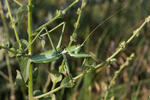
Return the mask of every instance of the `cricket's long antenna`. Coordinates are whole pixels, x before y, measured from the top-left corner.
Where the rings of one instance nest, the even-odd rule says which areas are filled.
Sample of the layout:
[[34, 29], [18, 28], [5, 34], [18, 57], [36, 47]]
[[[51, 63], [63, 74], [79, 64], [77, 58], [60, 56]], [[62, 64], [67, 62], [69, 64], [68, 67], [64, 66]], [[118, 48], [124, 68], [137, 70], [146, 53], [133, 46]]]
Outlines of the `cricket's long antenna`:
[[118, 10], [110, 16], [103, 21], [94, 28], [89, 34], [80, 46], [81, 47], [82, 47], [91, 35], [101, 26], [110, 19], [121, 11], [125, 8], [125, 6], [123, 7], [122, 8]]

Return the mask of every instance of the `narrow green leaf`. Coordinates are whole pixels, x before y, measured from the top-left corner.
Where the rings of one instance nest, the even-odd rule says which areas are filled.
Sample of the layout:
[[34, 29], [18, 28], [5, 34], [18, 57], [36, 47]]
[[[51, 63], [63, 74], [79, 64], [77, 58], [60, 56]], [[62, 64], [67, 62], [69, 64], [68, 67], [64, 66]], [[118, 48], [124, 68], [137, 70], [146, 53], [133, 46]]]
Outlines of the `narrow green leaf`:
[[[40, 90], [36, 90], [33, 92], [34, 96], [42, 95], [44, 93]], [[53, 97], [47, 96], [45, 97], [38, 99], [39, 100], [53, 100], [51, 98]]]

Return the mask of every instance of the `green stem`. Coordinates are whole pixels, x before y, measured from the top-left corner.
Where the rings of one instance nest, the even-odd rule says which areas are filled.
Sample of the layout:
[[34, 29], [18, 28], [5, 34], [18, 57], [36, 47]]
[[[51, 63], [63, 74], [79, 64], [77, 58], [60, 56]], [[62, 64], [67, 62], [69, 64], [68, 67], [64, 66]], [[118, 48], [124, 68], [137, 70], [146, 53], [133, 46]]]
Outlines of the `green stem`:
[[57, 83], [56, 81], [54, 82], [53, 83], [51, 90], [55, 90], [54, 89]]
[[132, 53], [129, 58], [128, 56], [127, 59], [125, 63], [120, 66], [119, 70], [116, 71], [107, 89], [105, 95], [104, 100], [108, 100], [109, 89], [112, 88], [112, 87], [115, 83], [115, 81], [122, 70], [127, 66], [128, 66], [129, 62], [133, 59], [134, 55], [134, 53]]
[[6, 59], [7, 67], [8, 71], [9, 81], [11, 85], [11, 93], [10, 100], [15, 100], [15, 90], [12, 76], [12, 70], [10, 64], [9, 58], [7, 52], [6, 55]]
[[20, 6], [22, 6], [22, 5], [19, 1], [15, 0], [13, 0], [14, 2]]
[[41, 26], [35, 30], [36, 32], [40, 30], [44, 27], [45, 27], [60, 17], [60, 14], [57, 14], [57, 15], [46, 23]]
[[9, 5], [8, 0], [6, 0], [6, 4], [8, 9], [8, 13], [11, 21], [12, 26], [14, 30], [16, 39], [19, 45], [20, 50], [21, 48], [21, 44], [17, 31], [16, 26], [14, 20], [12, 16], [11, 10]]
[[63, 88], [64, 87], [60, 86], [44, 94], [37, 96], [34, 97], [34, 99], [38, 99], [49, 95], [54, 93]]
[[2, 8], [3, 8], [2, 4], [0, 2], [0, 15], [2, 20], [3, 26], [4, 24], [4, 29], [6, 33], [6, 38], [8, 41], [9, 36], [9, 32], [8, 25], [7, 25], [5, 16]]
[[74, 0], [74, 2], [73, 2], [66, 8], [62, 11], [64, 14], [73, 6], [78, 2], [80, 1], [78, 0]]
[[[30, 45], [32, 41], [32, 0], [29, 0], [28, 3], [28, 41]], [[32, 69], [32, 64], [30, 64], [29, 71], [29, 77], [28, 86], [29, 100], [33, 100], [33, 85], [32, 72], [33, 72]], [[32, 44], [28, 49], [29, 56], [30, 55], [32, 55]]]
[[79, 29], [79, 24], [81, 17], [83, 8], [85, 7], [85, 2], [86, 1], [82, 0], [82, 5], [81, 6], [77, 11], [78, 16], [77, 20], [75, 24], [75, 27], [73, 33], [71, 37], [71, 39], [69, 43], [68, 47], [71, 46], [73, 41], [76, 41], [77, 33], [78, 27]]
[[2, 76], [5, 80], [10, 81], [8, 76], [4, 73], [1, 71], [0, 72], [0, 76]]

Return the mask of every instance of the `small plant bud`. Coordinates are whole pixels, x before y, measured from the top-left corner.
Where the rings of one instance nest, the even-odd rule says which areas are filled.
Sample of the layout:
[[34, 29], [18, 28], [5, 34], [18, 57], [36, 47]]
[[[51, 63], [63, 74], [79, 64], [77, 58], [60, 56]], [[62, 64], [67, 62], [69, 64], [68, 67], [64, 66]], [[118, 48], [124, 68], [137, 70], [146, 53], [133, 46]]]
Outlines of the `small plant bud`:
[[77, 33], [75, 33], [70, 37], [70, 41], [71, 40], [75, 42], [77, 41]]
[[148, 16], [145, 20], [146, 22], [150, 22], [150, 16]]
[[124, 41], [120, 43], [119, 47], [124, 49], [126, 46], [126, 42]]
[[77, 23], [75, 23], [74, 26], [75, 29], [77, 27]]
[[110, 59], [109, 59], [106, 61], [110, 64], [112, 64], [117, 61], [116, 58], [112, 58]]
[[62, 15], [65, 15], [66, 11], [63, 10], [62, 13]]
[[110, 58], [110, 63], [113, 63], [117, 61], [116, 58], [112, 58], [111, 60]]
[[78, 7], [77, 14], [79, 15], [81, 13], [81, 9], [79, 8]]
[[140, 32], [139, 31], [141, 30], [138, 29], [136, 30], [132, 33], [136, 35], [137, 38], [139, 36]]
[[56, 10], [56, 15], [61, 15], [62, 13], [62, 11], [60, 10]]

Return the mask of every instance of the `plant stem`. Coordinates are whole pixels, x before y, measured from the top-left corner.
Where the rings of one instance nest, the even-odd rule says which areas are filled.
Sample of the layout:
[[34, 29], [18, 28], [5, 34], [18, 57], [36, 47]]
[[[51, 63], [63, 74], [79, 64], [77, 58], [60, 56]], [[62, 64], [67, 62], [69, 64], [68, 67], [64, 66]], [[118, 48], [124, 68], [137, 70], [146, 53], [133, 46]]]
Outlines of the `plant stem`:
[[20, 50], [21, 48], [21, 44], [17, 31], [16, 26], [14, 20], [12, 16], [11, 10], [9, 5], [8, 0], [6, 0], [6, 4], [8, 9], [8, 13], [11, 21], [12, 26], [14, 30], [16, 39], [19, 45]]
[[40, 30], [44, 27], [45, 27], [60, 17], [60, 14], [57, 14], [57, 15], [46, 23], [41, 26], [35, 30], [36, 32]]
[[37, 96], [34, 97], [34, 99], [38, 99], [46, 96], [50, 94], [54, 93], [63, 88], [64, 87], [60, 86], [44, 94]]
[[112, 88], [112, 87], [115, 83], [116, 78], [117, 78], [120, 73], [125, 67], [129, 65], [129, 62], [133, 59], [134, 55], [134, 53], [133, 53], [128, 57], [127, 58], [127, 59], [125, 63], [120, 66], [119, 70], [116, 71], [107, 89], [105, 95], [104, 100], [108, 100], [108, 97], [109, 89]]
[[[32, 41], [32, 0], [29, 0], [28, 3], [28, 41], [30, 45]], [[32, 72], [32, 64], [30, 64], [29, 71], [29, 77], [28, 86], [29, 100], [33, 100], [33, 85]], [[32, 44], [28, 49], [29, 56], [30, 55], [32, 55]]]
[[8, 71], [9, 81], [11, 85], [11, 93], [10, 100], [15, 100], [15, 90], [13, 82], [12, 74], [12, 70], [10, 64], [9, 57], [7, 53], [6, 52], [6, 57], [7, 67]]
[[2, 20], [3, 26], [4, 24], [4, 29], [6, 33], [6, 37], [8, 41], [9, 36], [9, 32], [8, 25], [7, 25], [5, 16], [2, 8], [4, 7], [2, 5], [0, 1], [0, 15]]
[[52, 86], [51, 90], [54, 90], [55, 87], [57, 83], [58, 82], [54, 81]]
[[22, 6], [22, 5], [19, 1], [15, 0], [13, 0], [14, 2], [20, 6]]
[[75, 27], [73, 33], [71, 37], [71, 39], [69, 43], [68, 47], [71, 46], [73, 41], [76, 41], [77, 31], [79, 27], [79, 23], [81, 18], [83, 8], [85, 7], [85, 2], [86, 1], [82, 0], [82, 4], [80, 8], [79, 8], [77, 12], [78, 16], [77, 20], [75, 24]]
[[9, 77], [4, 73], [1, 71], [0, 72], [0, 76], [1, 76], [8, 81], [9, 81]]

